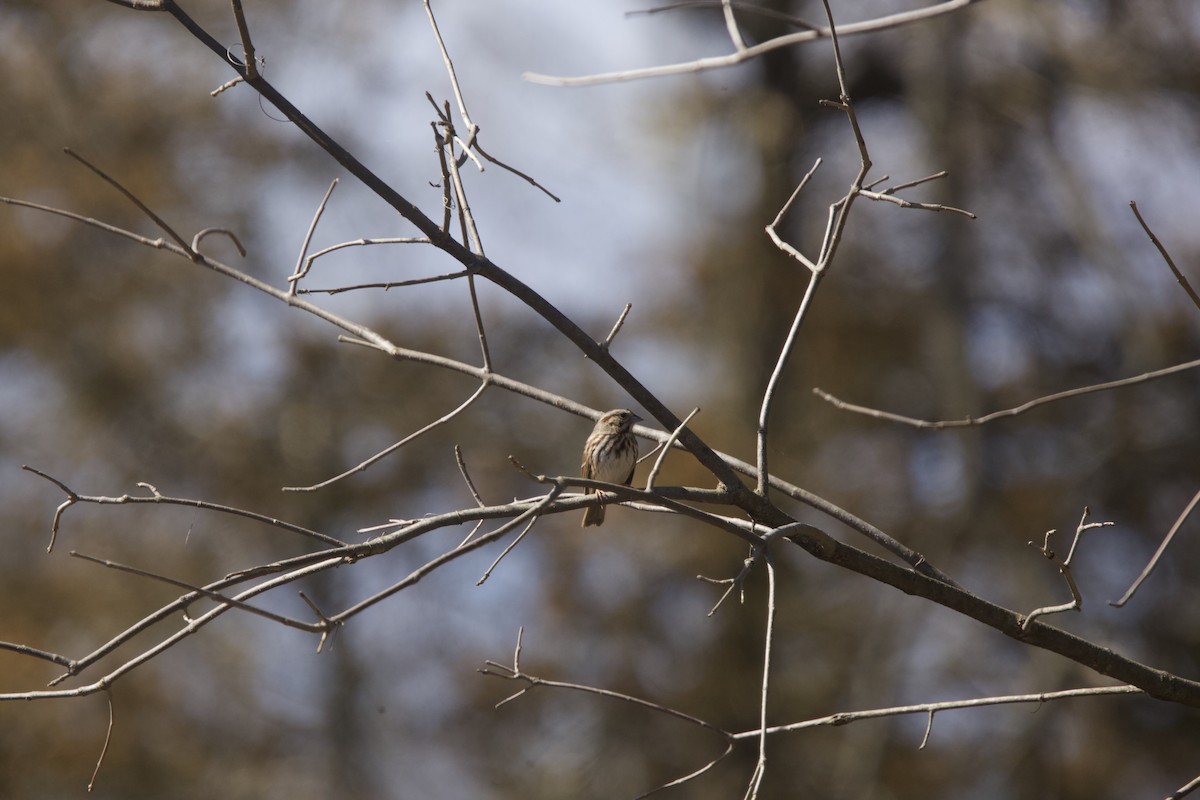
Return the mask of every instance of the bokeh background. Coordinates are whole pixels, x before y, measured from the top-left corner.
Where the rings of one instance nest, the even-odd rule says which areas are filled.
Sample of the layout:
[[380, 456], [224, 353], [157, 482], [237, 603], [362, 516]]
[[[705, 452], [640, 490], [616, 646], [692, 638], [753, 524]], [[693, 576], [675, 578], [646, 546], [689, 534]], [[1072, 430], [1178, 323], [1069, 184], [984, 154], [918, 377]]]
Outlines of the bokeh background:
[[[1128, 210], [1134, 199], [1184, 272], [1200, 280], [1200, 6], [1189, 0], [1053, 3], [987, 0], [939, 20], [843, 41], [851, 91], [879, 174], [901, 182], [946, 169], [950, 176], [908, 196], [974, 210], [977, 220], [859, 202], [791, 365], [774, 417], [773, 469], [887, 530], [987, 599], [1021, 610], [1069, 599], [1060, 576], [1025, 542], [1074, 527], [1084, 509], [1116, 526], [1088, 536], [1075, 562], [1085, 608], [1053, 623], [1185, 678], [1200, 676], [1196, 523], [1187, 524], [1154, 576], [1126, 609], [1111, 609], [1200, 484], [1195, 373], [1072, 400], [978, 429], [926, 432], [835, 411], [810, 393], [817, 386], [853, 402], [933, 420], [981, 414], [1063, 389], [1133, 375], [1199, 357], [1200, 318]], [[5, 206], [0, 213], [0, 638], [80, 657], [176, 595], [171, 588], [69, 558], [72, 549], [199, 582], [302, 551], [306, 544], [276, 530], [203, 511], [123, 506], [71, 508], [52, 554], [45, 553], [59, 490], [19, 468], [32, 464], [87, 494], [121, 495], [148, 481], [164, 492], [258, 510], [353, 541], [362, 527], [472, 504], [451, 452], [458, 443], [487, 501], [534, 493], [505, 456], [547, 473], [575, 471], [587, 421], [493, 390], [465, 416], [353, 479], [316, 494], [282, 494], [280, 487], [324, 480], [439, 416], [474, 390], [469, 380], [335, 343], [336, 330], [184, 262], [58, 218]], [[476, 673], [486, 659], [508, 661], [521, 625], [527, 671], [651, 698], [736, 731], [755, 727], [764, 623], [761, 574], [750, 579], [745, 602], [706, 616], [720, 591], [694, 576], [731, 577], [745, 555], [741, 543], [692, 524], [616, 510], [602, 530], [579, 531], [577, 518], [545, 519], [481, 588], [474, 583], [499, 550], [461, 560], [354, 620], [320, 656], [313, 637], [234, 613], [117, 682], [113, 738], [93, 798], [630, 798], [697, 767], [721, 750], [714, 738], [675, 720], [583, 694], [540, 689], [495, 709], [517, 687]], [[644, 5], [596, 0], [445, 1], [435, 8], [485, 147], [561, 195], [561, 205], [496, 167], [467, 178], [488, 254], [603, 338], [625, 302], [635, 306], [613, 352], [680, 414], [703, 407], [693, 427], [717, 447], [750, 459], [760, 393], [808, 276], [762, 233], [817, 156], [825, 162], [784, 226], [788, 239], [811, 254], [858, 161], [843, 115], [817, 105], [837, 93], [828, 41], [782, 50], [733, 70], [573, 90], [530, 84], [522, 71], [575, 75], [685, 60], [729, 50], [719, 9], [625, 16]], [[187, 236], [206, 226], [234, 229], [250, 251], [244, 261], [215, 236], [205, 250], [283, 286], [317, 204], [332, 178], [341, 178], [313, 245], [413, 231], [243, 87], [209, 97], [233, 73], [168, 18], [94, 0], [6, 0], [0, 7], [0, 194], [55, 205], [157, 236], [138, 211], [60, 151], [70, 146], [111, 172]], [[773, 738], [763, 798], [1161, 798], [1200, 773], [1197, 713], [1137, 697], [941, 713], [922, 750], [925, 718], [894, 718]], [[798, 553], [783, 557], [770, 722], [784, 723], [844, 710], [1104, 684], [1097, 674]], [[427, 92], [447, 100], [450, 86], [419, 2], [260, 0], [245, 5], [269, 81], [428, 214], [440, 208]], [[0, 797], [83, 797], [109, 721], [104, 696], [0, 706]], [[485, 285], [481, 297], [498, 370], [602, 408], [628, 402], [615, 386], [520, 305]], [[463, 286], [456, 283], [327, 298], [327, 306], [376, 326], [402, 345], [476, 361], [478, 348]], [[333, 612], [384, 588], [463, 536], [451, 529], [266, 598], [269, 608], [303, 616], [298, 587]], [[354, 248], [318, 263], [310, 287], [418, 277], [454, 267], [429, 249]], [[754, 764], [748, 747], [672, 797], [738, 797]], [[59, 673], [44, 663], [0, 651], [0, 691], [38, 689]], [[228, 3], [198, 0], [185, 7], [222, 41], [237, 41]], [[841, 23], [917, 7], [883, 0], [833, 4]], [[137, 639], [80, 680], [92, 679], [178, 626], [177, 619]], [[744, 16], [752, 42], [794, 30], [779, 19]], [[820, 21], [818, 2], [763, 3], [765, 7]], [[796, 513], [859, 546], [858, 536], [799, 507]], [[682, 458], [672, 458], [670, 480], [703, 480]]]

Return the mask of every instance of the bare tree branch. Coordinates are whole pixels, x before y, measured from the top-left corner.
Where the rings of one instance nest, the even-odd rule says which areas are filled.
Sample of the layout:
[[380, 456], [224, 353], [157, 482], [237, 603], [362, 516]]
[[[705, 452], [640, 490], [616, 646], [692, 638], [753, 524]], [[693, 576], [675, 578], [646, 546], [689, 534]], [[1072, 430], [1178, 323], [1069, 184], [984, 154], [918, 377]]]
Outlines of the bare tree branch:
[[1161, 255], [1178, 282], [1196, 307], [1200, 310], [1200, 298], [1187, 279], [1175, 264], [1169, 253], [1145, 221], [1140, 212], [1135, 201], [1130, 201], [1131, 209], [1142, 228]]
[[[583, 86], [699, 72], [738, 65], [776, 49], [829, 37], [830, 29], [818, 28], [781, 36], [730, 54], [647, 68], [627, 70], [576, 77], [565, 77], [526, 72], [522, 77], [530, 82], [561, 86]], [[889, 15], [872, 20], [841, 26], [840, 33], [845, 36], [891, 29], [954, 12], [973, 4], [980, 0], [947, 0], [934, 6]]]
[[1068, 603], [1037, 608], [1029, 613], [1022, 622], [1022, 628], [1027, 629], [1038, 616], [1072, 610], [1080, 610], [1084, 601], [1071, 571], [1071, 562], [1082, 535], [1085, 531], [1114, 526], [1114, 522], [1086, 523], [1089, 509], [1085, 507], [1080, 521], [1077, 527], [1067, 556], [1059, 562], [1050, 546], [1051, 537], [1057, 531], [1051, 530], [1045, 534], [1044, 542], [1040, 547], [1031, 541], [1027, 543], [1036, 548], [1047, 558], [1054, 561], [1067, 584], [1073, 599]]
[[874, 418], [927, 429], [961, 428], [986, 424], [995, 420], [1017, 416], [1043, 405], [1074, 397], [1131, 386], [1200, 367], [1200, 359], [1109, 382], [1076, 388], [1033, 399], [1019, 406], [989, 413], [980, 417], [968, 417], [958, 420], [927, 421], [867, 407], [848, 403], [819, 388], [814, 388], [812, 392], [838, 409], [860, 414]]
[[69, 156], [82, 164], [95, 174], [115, 188], [148, 217], [177, 244], [182, 251], [192, 260], [196, 260], [197, 254], [187, 242], [169, 225], [140, 200], [136, 195], [111, 176], [92, 163], [69, 148], [64, 148], [64, 152]]
[[1122, 607], [1129, 601], [1140, 586], [1149, 576], [1157, 565], [1161, 557], [1179, 529], [1190, 516], [1200, 501], [1200, 491], [1197, 491], [1181, 513], [1159, 545], [1152, 557], [1142, 571], [1120, 599], [1109, 603], [1115, 607]]

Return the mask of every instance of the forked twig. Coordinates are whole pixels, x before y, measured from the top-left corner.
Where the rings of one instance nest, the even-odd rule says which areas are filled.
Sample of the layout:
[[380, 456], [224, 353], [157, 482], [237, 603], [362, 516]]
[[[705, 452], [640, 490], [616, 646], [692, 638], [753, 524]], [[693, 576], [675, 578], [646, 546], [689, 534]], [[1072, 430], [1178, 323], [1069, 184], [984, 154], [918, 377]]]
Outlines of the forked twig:
[[1037, 608], [1026, 615], [1021, 624], [1022, 630], [1027, 630], [1034, 620], [1039, 616], [1073, 610], [1080, 610], [1083, 602], [1082, 597], [1071, 571], [1071, 562], [1082, 535], [1085, 531], [1114, 526], [1115, 522], [1086, 523], [1089, 509], [1085, 507], [1067, 555], [1063, 560], [1057, 562], [1056, 554], [1050, 547], [1051, 536], [1057, 531], [1051, 530], [1046, 533], [1043, 544], [1039, 546], [1032, 541], [1027, 544], [1038, 549], [1046, 558], [1055, 561], [1060, 573], [1064, 577], [1073, 599], [1067, 603]]
[[[770, 417], [775, 396], [786, 366], [798, 340], [800, 331], [821, 280], [839, 246], [850, 208], [871, 165], [865, 142], [858, 124], [856, 115], [847, 92], [839, 42], [834, 26], [832, 13], [826, 1], [825, 8], [828, 21], [840, 91], [840, 107], [846, 114], [858, 145], [860, 156], [860, 167], [848, 193], [839, 201], [831, 206], [827, 227], [817, 260], [809, 262], [794, 247], [787, 250], [810, 268], [809, 280], [763, 393], [757, 422], [756, 449], [756, 465], [758, 473], [756, 494], [767, 499], [769, 484], [768, 446]], [[783, 244], [773, 229], [821, 163], [819, 159], [803, 178], [775, 220], [766, 230], [777, 243]]]
[[806, 186], [822, 163], [822, 158], [817, 158], [813, 165], [803, 177], [787, 201], [781, 208], [774, 220], [766, 228], [766, 232], [778, 248], [802, 263], [812, 272], [816, 272], [818, 268], [816, 264], [803, 255], [798, 249], [780, 237], [777, 232], [777, 228], [802, 190]]
[[[472, 148], [488, 161], [524, 180], [540, 190], [556, 202], [561, 202], [559, 197], [552, 193], [532, 177], [490, 155], [483, 149], [478, 140], [479, 126], [472, 121], [466, 107], [466, 103], [454, 65], [439, 29], [429, 0], [424, 0], [424, 7], [444, 63], [458, 107], [460, 116], [468, 128], [467, 140], [459, 140], [463, 148], [463, 155], [456, 161], [459, 167], [467, 157], [472, 157]], [[476, 161], [481, 172], [484, 168]]]

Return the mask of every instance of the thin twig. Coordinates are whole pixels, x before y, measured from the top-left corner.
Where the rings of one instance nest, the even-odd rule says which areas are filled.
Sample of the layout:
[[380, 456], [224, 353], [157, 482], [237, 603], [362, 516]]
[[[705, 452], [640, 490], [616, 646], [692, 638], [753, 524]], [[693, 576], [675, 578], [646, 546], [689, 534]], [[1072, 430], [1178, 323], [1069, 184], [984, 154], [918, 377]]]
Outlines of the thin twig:
[[[1131, 685], [1073, 689], [1039, 693], [988, 697], [954, 701], [934, 702], [847, 712], [840, 712], [799, 722], [769, 727], [765, 732], [771, 735], [796, 732], [819, 727], [839, 726], [871, 719], [963, 709], [1012, 704], [1041, 703], [1064, 699], [1144, 693], [1142, 689]], [[733, 738], [738, 741], [757, 739], [764, 733], [760, 728], [734, 733]]]
[[297, 288], [298, 282], [303, 279], [311, 266], [312, 261], [306, 256], [316, 228], [334, 190], [338, 184], [339, 178], [334, 178], [331, 182], [316, 210], [304, 237], [298, 259], [292, 275], [287, 278], [290, 285], [289, 293], [295, 295]]
[[1130, 206], [1139, 223], [1161, 255], [1181, 286], [1195, 305], [1200, 309], [1200, 298], [1192, 287], [1187, 279], [1177, 267], [1169, 253], [1142, 217], [1135, 201], [1130, 201]]
[[[191, 619], [183, 628], [153, 645], [138, 655], [127, 659], [105, 675], [89, 684], [68, 689], [10, 693], [0, 693], [0, 700], [31, 700], [53, 698], [82, 697], [106, 690], [123, 676], [166, 651], [187, 637], [193, 635], [222, 614], [232, 609], [231, 605], [221, 604], [199, 617]], [[74, 668], [51, 682], [52, 686], [80, 672], [130, 639], [154, 622], [159, 622], [197, 598], [184, 597], [174, 601], [108, 642], [92, 653], [74, 662]], [[326, 558], [301, 569], [297, 569], [252, 587], [232, 599], [243, 601], [263, 592], [345, 563], [344, 558]]]
[[135, 10], [146, 11], [160, 11], [164, 10], [164, 0], [107, 0], [108, 2]]
[[217, 97], [224, 92], [233, 88], [246, 80], [240, 75], [239, 75], [222, 84], [210, 92], [210, 97], [216, 98]]
[[758, 559], [759, 545], [752, 545], [750, 555], [745, 558], [741, 569], [737, 575], [732, 578], [722, 579], [711, 578], [704, 575], [695, 575], [698, 580], [717, 585], [727, 585], [726, 589], [705, 616], [713, 617], [720, 607], [732, 593], [735, 588], [739, 590], [740, 602], [744, 604], [745, 599], [744, 590], [744, 581], [754, 563]]
[[245, 57], [245, 67], [248, 78], [253, 79], [259, 77], [256, 61], [255, 52], [243, 9], [241, 0], [232, 0], [232, 8], [236, 21]]
[[632, 307], [632, 303], [626, 303], [609, 333], [601, 344], [602, 349], [608, 351], [615, 337], [623, 326]]
[[423, 4], [442, 57], [458, 107], [459, 113], [463, 121], [468, 126], [468, 137], [463, 148], [468, 150], [474, 142], [479, 129], [470, 118], [454, 65], [439, 29], [429, 0], [424, 0]]
[[813, 393], [838, 409], [879, 419], [926, 429], [960, 428], [985, 424], [999, 419], [1017, 416], [1040, 406], [1065, 399], [1124, 387], [1137, 384], [1200, 367], [1200, 359], [1109, 382], [1076, 388], [1033, 399], [1019, 406], [989, 413], [980, 417], [967, 417], [963, 419], [933, 421], [923, 420], [846, 402], [819, 388], [813, 388]]
[[175, 230], [156, 214], [132, 192], [115, 179], [70, 148], [64, 148], [65, 153], [80, 163], [115, 188], [147, 216], [181, 248], [191, 260], [195, 261], [199, 256], [191, 247]]
[[259, 616], [286, 626], [314, 633], [322, 632], [323, 625], [304, 622], [253, 606], [215, 591], [164, 575], [106, 559], [99, 558], [75, 551], [69, 551], [71, 556], [122, 572], [148, 578], [177, 587], [202, 596], [221, 604], [225, 604], [254, 615]]
[[801, 326], [811, 305], [824, 271], [815, 270], [810, 273], [808, 284], [791, 326], [779, 353], [762, 398], [758, 420], [756, 443], [757, 493], [766, 500], [769, 485], [768, 442], [770, 415], [777, 389], [781, 382], [786, 365], [798, 339]]
[[728, 587], [708, 613], [709, 617], [713, 616], [719, 608], [731, 594], [734, 588], [738, 588], [740, 595], [740, 602], [744, 603], [744, 582], [754, 564], [763, 556], [772, 541], [781, 538], [792, 538], [804, 530], [814, 530], [812, 526], [806, 523], [797, 522], [782, 526], [770, 532], [762, 538], [760, 542], [751, 546], [749, 555], [744, 559], [742, 568], [735, 577], [727, 579], [716, 579], [701, 575], [696, 576], [699, 580], [718, 585], [728, 585]]
[[[449, 103], [441, 114], [445, 134], [439, 141], [441, 145], [439, 152], [444, 151], [450, 157], [441, 159], [445, 181], [447, 174], [452, 187], [461, 229], [461, 238], [464, 244], [468, 244], [472, 252], [479, 256], [485, 255], [481, 239], [466, 193], [459, 168], [462, 161], [454, 158], [454, 142], [459, 141], [449, 118]], [[470, 302], [476, 326], [477, 337], [481, 348], [482, 366], [485, 374], [490, 373], [492, 366], [489, 346], [478, 299], [474, 273], [468, 270], [467, 281]], [[438, 38], [460, 103], [460, 112], [471, 127], [471, 141], [477, 128], [470, 122], [458, 88], [452, 65], [438, 34]], [[425, 0], [425, 6], [436, 34], [437, 29], [428, 0]], [[465, 153], [469, 153], [470, 142], [462, 142]]]
[[429, 0], [424, 0], [424, 6], [444, 63], [459, 110], [460, 115], [468, 130], [467, 140], [459, 140], [463, 148], [463, 154], [456, 163], [461, 166], [464, 158], [469, 157], [473, 159], [479, 169], [483, 172], [483, 167], [473, 155], [472, 148], [488, 161], [526, 181], [543, 192], [556, 202], [561, 202], [559, 198], [530, 176], [492, 156], [484, 150], [478, 140], [480, 128], [472, 120], [467, 110], [465, 100], [454, 65], [439, 29]]
[[762, 734], [759, 738], [758, 756], [755, 769], [745, 796], [747, 800], [755, 800], [765, 775], [767, 762], [767, 716], [769, 692], [769, 680], [776, 608], [776, 582], [774, 566], [769, 553], [764, 553], [768, 582], [766, 631], [764, 648], [760, 706], [760, 727]]
[[536, 522], [539, 517], [533, 516], [514, 540], [508, 545], [504, 549], [489, 566], [477, 581], [475, 586], [480, 586], [487, 580], [498, 565], [523, 539], [528, 533]]
[[316, 649], [318, 655], [322, 653], [326, 644], [332, 637], [340, 627], [340, 625], [332, 621], [308, 595], [303, 590], [299, 590], [298, 595], [302, 600], [310, 609], [318, 620], [320, 620], [322, 628]]
[[[930, 175], [905, 182], [900, 183], [883, 190], [882, 194], [889, 195], [894, 194], [902, 190], [915, 187], [925, 183], [944, 178], [948, 175], [948, 171], [942, 170]], [[878, 183], [886, 180], [890, 177], [885, 175], [878, 179]], [[872, 189], [875, 184], [863, 188]]]
[[774, 220], [766, 227], [766, 231], [777, 247], [805, 265], [812, 273], [817, 271], [817, 266], [792, 245], [783, 240], [777, 233], [777, 228], [788, 211], [800, 193], [811, 179], [822, 162], [822, 158], [817, 158], [813, 165], [803, 177], [787, 201], [780, 210]]
[[87, 786], [88, 793], [93, 791], [95, 787], [97, 778], [107, 752], [111, 739], [114, 726], [114, 721], [115, 715], [112, 696], [112, 690], [110, 688], [105, 691], [109, 713], [106, 734], [95, 768]]
[[[1086, 522], [1090, 510], [1085, 506], [1067, 555], [1063, 560], [1055, 562], [1067, 585], [1072, 596], [1072, 601], [1066, 603], [1038, 608], [1026, 615], [1021, 624], [1022, 630], [1027, 630], [1034, 620], [1040, 616], [1072, 610], [1081, 610], [1083, 598], [1071, 571], [1071, 563], [1082, 535], [1085, 531], [1114, 526], [1115, 522], [1090, 523]], [[1036, 548], [1048, 559], [1056, 561], [1056, 554], [1050, 547], [1051, 536], [1056, 532], [1050, 529], [1045, 535], [1043, 544], [1039, 546], [1030, 540], [1027, 544]]]
[[242, 517], [303, 536], [333, 547], [343, 547], [346, 543], [332, 536], [266, 515], [239, 508], [196, 499], [164, 495], [151, 485], [143, 482], [137, 485], [152, 492], [147, 496], [136, 496], [125, 494], [118, 496], [91, 496], [79, 494], [58, 479], [27, 464], [21, 468], [57, 485], [69, 498], [57, 510], [52, 523], [50, 551], [58, 531], [61, 517], [66, 508], [75, 503], [86, 503], [104, 505], [139, 504], [153, 504], [176, 505], [195, 508]]
[[425, 576], [449, 562], [502, 537], [515, 528], [538, 516], [560, 495], [564, 487], [555, 484], [550, 491], [520, 514], [494, 530], [437, 557], [412, 572], [402, 580], [346, 609], [330, 618], [333, 622], [341, 624], [350, 618], [375, 605], [396, 593], [415, 584]]
[[210, 228], [201, 229], [194, 237], [191, 246], [192, 250], [198, 252], [199, 246], [203, 239], [212, 234], [223, 234], [232, 241], [240, 256], [245, 257], [248, 253], [234, 232], [230, 230], [222, 228]]
[[555, 202], [560, 203], [561, 199], [538, 181], [529, 175], [499, 159], [489, 154], [477, 140], [474, 149], [488, 161], [516, 176], [524, 180], [536, 188], [540, 190]]
[[[797, 27], [810, 30], [815, 30], [817, 26], [798, 17], [772, 9], [747, 3], [730, 2], [730, 6], [740, 12], [759, 16], [788, 24]], [[625, 16], [647, 16], [675, 10], [696, 8], [701, 9], [721, 7], [727, 0], [682, 0], [684, 1], [643, 9], [637, 9], [625, 12]]]
[[747, 46], [738, 25], [731, 0], [720, 0], [727, 31], [736, 52], [740, 52], [746, 50]]
[[[485, 504], [474, 484], [469, 474], [463, 457], [459, 445], [455, 444], [454, 451], [457, 466], [462, 477], [478, 507], [482, 508]], [[460, 542], [458, 547], [463, 547], [482, 527], [485, 521], [481, 519], [467, 534]]]
[[527, 673], [520, 667], [519, 660], [521, 650], [519, 637], [513, 665], [509, 666], [492, 660], [485, 660], [484, 666], [477, 670], [480, 674], [511, 681], [519, 681], [527, 684], [527, 689], [539, 686], [576, 691], [608, 698], [667, 715], [712, 732], [728, 741], [730, 734], [712, 723], [681, 711], [642, 698], [611, 690], [593, 686], [546, 679]]
[[454, 203], [458, 213], [461, 231], [460, 240], [473, 253], [479, 256], [485, 255], [479, 233], [466, 194], [459, 167], [459, 162], [454, 153], [454, 146], [458, 138], [453, 125], [446, 113], [442, 124], [444, 132], [441, 138], [441, 145], [446, 151], [449, 157], [446, 162], [454, 197]]
[[937, 204], [912, 201], [889, 194], [869, 191], [864, 189], [858, 193], [869, 200], [891, 202], [903, 208], [925, 210], [938, 212], [945, 211], [958, 214], [973, 219], [977, 218], [974, 213], [955, 207]]
[[728, 756], [734, 749], [734, 743], [728, 742], [724, 751], [701, 767], [642, 794], [636, 796], [633, 800], [643, 800], [663, 790], [678, 786], [691, 781], [709, 771]]
[[479, 507], [483, 507], [484, 503], [476, 487], [469, 474], [459, 445], [455, 444], [454, 449], [455, 460], [461, 475], [474, 500]]
[[467, 270], [444, 274], [404, 280], [350, 285], [337, 287], [310, 289], [299, 289], [296, 294], [322, 294], [335, 295], [351, 291], [370, 290], [381, 290], [386, 291], [393, 289], [459, 279], [471, 275]]
[[927, 744], [932, 731], [933, 724], [936, 711], [931, 708], [928, 713], [928, 718], [925, 731], [918, 749], [923, 750]]
[[1114, 607], [1122, 607], [1129, 601], [1140, 586], [1148, 577], [1154, 569], [1168, 546], [1185, 521], [1189, 518], [1200, 500], [1200, 491], [1197, 491], [1183, 510], [1159, 545], [1152, 557], [1136, 579], [1120, 599], [1108, 603]]
[[[815, 28], [781, 36], [730, 54], [652, 67], [573, 77], [556, 76], [527, 72], [522, 75], [523, 79], [536, 83], [560, 86], [583, 86], [699, 72], [738, 65], [780, 48], [814, 41], [831, 36], [827, 28]], [[874, 19], [840, 26], [841, 35], [852, 35], [891, 29], [954, 12], [981, 0], [947, 0], [933, 6], [894, 14]]]
[[471, 396], [456, 408], [427, 425], [369, 457], [355, 466], [321, 482], [306, 486], [293, 486], [283, 487], [284, 492], [311, 492], [319, 490], [364, 470], [414, 440], [448, 422], [471, 406], [483, 393], [490, 384], [485, 380], [476, 389]]
[[1165, 800], [1180, 800], [1198, 788], [1200, 788], [1200, 776], [1197, 777], [1168, 796]]
[[26, 645], [0, 641], [0, 649], [6, 650], [20, 654], [52, 662], [64, 667], [71, 668], [74, 663], [73, 659]]
[[[848, 92], [839, 39], [828, 0], [823, 0], [828, 23], [840, 93], [838, 106], [845, 112], [861, 156], [859, 169], [846, 195], [839, 201], [831, 206], [829, 219], [818, 257], [812, 264], [800, 257], [810, 268], [810, 279], [763, 393], [758, 419], [756, 443], [756, 463], [758, 474], [756, 493], [766, 500], [769, 486], [768, 445], [770, 416], [777, 389], [788, 361], [795, 348], [801, 328], [822, 278], [838, 250], [853, 201], [861, 193], [864, 180], [871, 167], [871, 159]], [[809, 171], [785, 206], [785, 211], [820, 164], [819, 160]], [[773, 230], [783, 212], [767, 230], [778, 241]], [[793, 248], [791, 252], [798, 257], [798, 251]]]
[[646, 485], [646, 491], [653, 491], [655, 480], [668, 452], [678, 437], [682, 430], [695, 415], [699, 413], [700, 408], [696, 407], [690, 412], [676, 429], [672, 432], [670, 437], [661, 445], [659, 454], [647, 478]]

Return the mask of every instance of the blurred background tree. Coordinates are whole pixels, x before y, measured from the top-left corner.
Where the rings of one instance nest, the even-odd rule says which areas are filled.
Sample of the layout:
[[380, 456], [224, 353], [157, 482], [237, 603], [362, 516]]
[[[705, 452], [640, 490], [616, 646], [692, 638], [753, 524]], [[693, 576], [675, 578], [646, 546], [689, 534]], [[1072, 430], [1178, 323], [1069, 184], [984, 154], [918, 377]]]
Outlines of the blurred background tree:
[[[1190, 569], [1200, 554], [1187, 528], [1133, 604], [1110, 609], [1199, 485], [1194, 373], [1061, 403], [978, 429], [924, 432], [837, 411], [811, 394], [814, 385], [857, 403], [933, 420], [978, 415], [1054, 391], [1148, 371], [1197, 357], [1197, 315], [1128, 211], [1134, 199], [1185, 272], [1198, 262], [1200, 12], [1187, 0], [1136, 3], [983, 2], [938, 20], [843, 41], [851, 88], [877, 169], [899, 182], [948, 169], [917, 198], [972, 209], [978, 221], [859, 202], [792, 366], [774, 422], [772, 470], [881, 526], [987, 599], [1022, 610], [1067, 599], [1058, 573], [1025, 543], [1056, 527], [1067, 536], [1084, 508], [1117, 526], [1089, 536], [1077, 561], [1085, 612], [1050, 622], [1164, 669], [1196, 678], [1200, 613]], [[177, 593], [67, 557], [72, 548], [198, 581], [299, 551], [293, 540], [251, 524], [180, 509], [72, 509], [53, 555], [43, 552], [59, 492], [18, 468], [37, 465], [89, 493], [121, 495], [145, 480], [165, 492], [248, 508], [355, 541], [355, 529], [471, 503], [450, 448], [459, 442], [479, 488], [493, 502], [530, 492], [504, 459], [510, 452], [537, 471], [573, 473], [589, 424], [495, 391], [447, 430], [322, 493], [282, 494], [279, 487], [325, 480], [464, 400], [472, 384], [335, 343], [332, 331], [233, 285], [94, 230], [9, 207], [0, 214], [0, 309], [1, 639], [80, 655]], [[521, 624], [530, 672], [641, 695], [738, 730], [755, 728], [763, 642], [762, 576], [751, 579], [745, 601], [707, 617], [718, 591], [694, 577], [736, 574], [745, 549], [689, 522], [616, 510], [602, 531], [581, 532], [569, 516], [545, 520], [481, 588], [474, 585], [494, 551], [455, 564], [352, 622], [319, 657], [311, 637], [233, 613], [116, 686], [114, 736], [93, 797], [627, 797], [650, 789], [720, 752], [720, 742], [677, 721], [587, 696], [541, 689], [493, 711], [514, 687], [473, 673], [485, 659], [507, 660]], [[489, 253], [603, 337], [625, 301], [635, 306], [614, 352], [680, 413], [702, 406], [693, 427], [716, 447], [750, 459], [760, 393], [808, 276], [762, 233], [815, 157], [826, 161], [790, 215], [789, 240], [810, 251], [858, 162], [843, 116], [816, 103], [837, 93], [828, 41], [778, 51], [734, 70], [574, 91], [522, 83], [522, 69], [578, 75], [726, 51], [719, 9], [621, 18], [633, 4], [527, 2], [511, 5], [445, 3], [439, 18], [488, 148], [564, 197], [561, 206], [497, 169], [472, 177], [472, 198]], [[1, 195], [49, 203], [157, 236], [137, 211], [59, 151], [69, 145], [101, 165], [181, 230], [228, 226], [247, 244], [246, 270], [279, 286], [291, 271], [317, 201], [339, 169], [243, 87], [209, 97], [230, 73], [166, 18], [88, 0], [11, 0], [0, 8]], [[924, 718], [896, 718], [775, 738], [764, 797], [1160, 798], [1197, 775], [1195, 713], [1139, 697], [940, 714], [923, 750]], [[783, 560], [772, 723], [854, 709], [1098, 684], [1097, 675], [889, 589], [794, 554]], [[449, 93], [420, 5], [262, 1], [248, 9], [271, 81], [386, 178], [433, 210], [441, 200], [423, 92]], [[0, 706], [0, 797], [68, 797], [82, 795], [108, 722], [103, 698]], [[512, 300], [485, 286], [482, 298], [499, 371], [605, 408], [625, 403], [603, 376]], [[321, 300], [413, 346], [471, 360], [477, 347], [460, 286], [435, 285]], [[324, 608], [340, 608], [386, 586], [463, 535], [448, 531], [302, 586]], [[328, 286], [446, 271], [432, 251], [358, 248], [321, 264], [312, 280]], [[360, 187], [341, 182], [314, 244], [412, 232]], [[679, 796], [737, 797], [754, 763], [748, 747]], [[44, 665], [0, 651], [2, 690], [26, 690], [58, 675]], [[226, 3], [198, 2], [189, 11], [230, 43], [237, 37]], [[796, 29], [776, 18], [744, 13], [743, 26], [756, 42]], [[833, 7], [841, 24], [898, 10], [875, 2]], [[819, 21], [819, 3], [763, 5]], [[666, 481], [700, 480], [680, 458]], [[284, 592], [269, 602], [298, 615], [303, 603]], [[842, 537], [853, 535], [799, 507], [796, 513]]]

